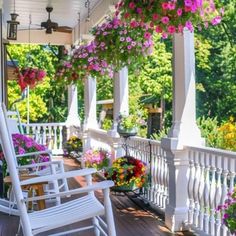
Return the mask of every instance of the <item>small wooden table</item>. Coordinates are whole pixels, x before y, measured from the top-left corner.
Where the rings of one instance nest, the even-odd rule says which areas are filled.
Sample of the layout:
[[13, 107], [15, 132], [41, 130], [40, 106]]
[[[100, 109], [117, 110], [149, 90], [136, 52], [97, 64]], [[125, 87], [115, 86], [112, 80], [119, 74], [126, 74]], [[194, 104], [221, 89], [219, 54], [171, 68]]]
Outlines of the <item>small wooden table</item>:
[[[37, 183], [23, 186], [22, 185], [22, 189], [27, 190], [34, 189], [38, 197], [44, 195], [44, 190], [43, 186], [44, 184], [48, 184], [48, 182], [41, 182]], [[46, 204], [44, 199], [38, 201], [37, 200], [38, 210], [42, 210], [46, 208]], [[21, 175], [20, 177], [20, 181], [21, 181], [33, 178], [38, 177], [37, 175]], [[9, 184], [9, 185], [12, 184], [11, 178], [10, 176], [6, 176], [4, 179], [4, 183]]]

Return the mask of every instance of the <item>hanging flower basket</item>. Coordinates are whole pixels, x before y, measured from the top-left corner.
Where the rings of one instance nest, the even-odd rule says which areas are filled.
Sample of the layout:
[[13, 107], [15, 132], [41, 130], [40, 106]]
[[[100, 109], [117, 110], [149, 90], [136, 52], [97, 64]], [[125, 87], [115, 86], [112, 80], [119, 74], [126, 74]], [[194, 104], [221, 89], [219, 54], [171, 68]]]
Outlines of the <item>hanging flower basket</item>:
[[152, 40], [152, 35], [147, 25], [138, 23], [132, 24], [127, 23], [121, 21], [117, 17], [108, 20], [100, 26], [96, 26], [92, 31], [92, 32], [95, 37], [94, 41], [97, 48], [97, 54], [99, 58], [104, 58], [105, 61], [112, 66], [115, 71], [118, 71], [122, 68], [126, 66], [136, 69], [142, 62], [144, 57], [148, 55], [152, 52], [153, 41]]
[[97, 53], [97, 48], [95, 43], [93, 42], [92, 42], [87, 45], [82, 45], [77, 48], [73, 50], [72, 55], [70, 59], [62, 62], [61, 68], [59, 69], [57, 73], [57, 77], [62, 78], [69, 83], [72, 83], [77, 81], [78, 80], [82, 80], [88, 77], [89, 76], [97, 78], [106, 76], [111, 77], [113, 77], [113, 72], [111, 68], [108, 64], [105, 59], [99, 57]]
[[18, 67], [15, 72], [17, 74], [18, 82], [19, 86], [20, 86], [22, 92], [28, 85], [30, 88], [34, 88], [38, 83], [43, 81], [44, 77], [46, 76], [46, 72], [45, 71], [40, 69], [34, 68], [28, 67], [30, 68], [24, 68], [20, 69]]
[[147, 0], [123, 0], [117, 4], [117, 14], [121, 14], [121, 18], [129, 22], [143, 22], [149, 24], [149, 27], [154, 30], [158, 33], [161, 33], [163, 38], [167, 38], [168, 36], [177, 32], [182, 33], [185, 26], [188, 30], [193, 31], [194, 26], [200, 29], [203, 27], [208, 27], [208, 25], [218, 25], [221, 21], [221, 17], [223, 14], [223, 10], [217, 11], [213, 0]]

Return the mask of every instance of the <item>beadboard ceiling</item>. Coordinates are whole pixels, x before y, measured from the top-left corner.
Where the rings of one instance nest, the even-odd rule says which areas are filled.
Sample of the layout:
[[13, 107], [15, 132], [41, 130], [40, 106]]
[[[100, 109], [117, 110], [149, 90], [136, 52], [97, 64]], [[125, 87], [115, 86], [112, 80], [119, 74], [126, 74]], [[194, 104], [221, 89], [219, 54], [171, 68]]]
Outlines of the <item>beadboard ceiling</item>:
[[[78, 22], [78, 12], [82, 13], [81, 14], [81, 20], [87, 18], [87, 8], [85, 8], [85, 4], [86, 0], [15, 0], [15, 12], [19, 15], [17, 19], [20, 22], [19, 29], [25, 29], [29, 27], [29, 17], [31, 14], [31, 28], [40, 28], [40, 24], [48, 19], [48, 15], [45, 8], [49, 5], [53, 7], [53, 11], [51, 14], [51, 20], [58, 23], [59, 26], [68, 26], [73, 28]], [[3, 21], [5, 22], [10, 19], [10, 15], [8, 15], [14, 11], [14, 0], [3, 0]], [[91, 9], [95, 8], [102, 0], [90, 0], [91, 5]]]

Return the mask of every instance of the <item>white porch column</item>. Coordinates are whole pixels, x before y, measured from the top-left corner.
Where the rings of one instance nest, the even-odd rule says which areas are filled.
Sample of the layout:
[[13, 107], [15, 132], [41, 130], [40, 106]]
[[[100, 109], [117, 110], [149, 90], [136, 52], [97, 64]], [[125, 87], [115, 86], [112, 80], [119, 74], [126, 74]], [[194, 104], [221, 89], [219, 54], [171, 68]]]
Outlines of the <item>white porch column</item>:
[[127, 67], [125, 67], [118, 72], [114, 74], [114, 81], [113, 94], [114, 98], [113, 111], [113, 126], [111, 131], [110, 132], [111, 136], [115, 137], [115, 136], [119, 135], [117, 133], [117, 120], [120, 114], [128, 115], [129, 113], [129, 98], [128, 79], [128, 71]]
[[97, 99], [96, 90], [96, 79], [94, 78], [88, 77], [85, 81], [84, 93], [85, 111], [85, 115], [84, 128], [85, 130], [89, 128], [98, 128], [97, 118], [96, 109], [96, 103]]
[[68, 114], [66, 122], [67, 132], [67, 138], [71, 137], [73, 135], [77, 135], [79, 130], [77, 129], [81, 128], [81, 124], [80, 119], [78, 113], [78, 101], [77, 90], [77, 86], [73, 84], [68, 86]]
[[183, 36], [182, 34], [175, 34], [173, 41], [174, 70], [173, 83], [173, 121], [172, 126], [167, 138], [162, 139], [162, 146], [166, 151], [169, 170], [169, 203], [166, 208], [165, 215], [165, 223], [172, 231], [183, 230], [183, 224], [187, 219], [188, 208], [187, 204], [188, 192], [187, 194], [188, 174], [189, 167], [188, 154], [183, 145], [203, 145], [203, 140], [201, 137], [200, 131], [196, 124], [196, 117], [195, 86], [195, 67], [194, 44], [194, 34], [184, 30]]
[[114, 100], [113, 107], [113, 123], [112, 128], [108, 133], [113, 139], [113, 156], [115, 157], [122, 156], [123, 154], [122, 150], [120, 147], [120, 137], [117, 131], [117, 120], [120, 114], [123, 114], [128, 115], [129, 113], [129, 91], [128, 86], [129, 88], [128, 81], [128, 71], [127, 67], [124, 67], [118, 72], [114, 74], [113, 93]]

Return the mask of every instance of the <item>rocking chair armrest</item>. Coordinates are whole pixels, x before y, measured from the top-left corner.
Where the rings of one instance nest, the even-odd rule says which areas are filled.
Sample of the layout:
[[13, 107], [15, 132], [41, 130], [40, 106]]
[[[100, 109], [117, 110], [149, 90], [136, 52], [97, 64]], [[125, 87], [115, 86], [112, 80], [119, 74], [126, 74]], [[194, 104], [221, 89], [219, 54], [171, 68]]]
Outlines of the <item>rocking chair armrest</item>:
[[58, 165], [58, 166], [60, 165], [62, 161], [60, 160], [56, 161], [43, 162], [31, 164], [19, 166], [16, 168], [20, 169], [18, 170], [31, 168], [45, 166]]
[[25, 199], [23, 200], [27, 202], [30, 201], [35, 201], [48, 199], [58, 197], [64, 197], [69, 195], [69, 196], [77, 194], [86, 193], [95, 191], [100, 190], [109, 189], [109, 188], [114, 186], [114, 182], [110, 180], [106, 180], [101, 182], [100, 182], [89, 185], [85, 187], [74, 189], [67, 191], [62, 192], [53, 194], [49, 194], [35, 197]]
[[34, 152], [30, 152], [23, 154], [19, 154], [15, 156], [18, 158], [23, 157], [34, 156], [46, 154], [51, 155], [51, 151], [49, 150], [45, 150], [43, 151]]
[[43, 182], [49, 182], [54, 180], [58, 180], [66, 178], [70, 178], [78, 176], [87, 176], [97, 172], [98, 171], [94, 168], [88, 168], [80, 170], [69, 171], [62, 173], [49, 175], [37, 177], [30, 179], [22, 181], [21, 180], [21, 185], [28, 185]]

